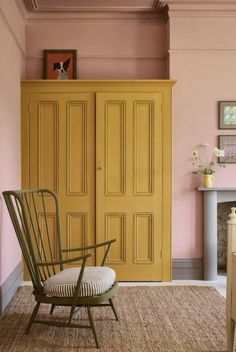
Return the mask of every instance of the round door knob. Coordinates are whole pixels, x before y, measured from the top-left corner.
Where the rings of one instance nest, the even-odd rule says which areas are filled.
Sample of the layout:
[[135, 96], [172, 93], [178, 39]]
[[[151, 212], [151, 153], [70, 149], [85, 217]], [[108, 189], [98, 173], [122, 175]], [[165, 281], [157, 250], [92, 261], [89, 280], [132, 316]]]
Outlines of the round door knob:
[[97, 170], [103, 170], [104, 168], [101, 164], [100, 160], [97, 167]]

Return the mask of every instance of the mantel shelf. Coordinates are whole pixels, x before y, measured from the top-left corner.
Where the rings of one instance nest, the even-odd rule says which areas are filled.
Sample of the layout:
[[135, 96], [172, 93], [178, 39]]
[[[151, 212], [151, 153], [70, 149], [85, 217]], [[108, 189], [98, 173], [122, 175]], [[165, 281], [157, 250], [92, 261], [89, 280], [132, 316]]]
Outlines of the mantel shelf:
[[212, 187], [210, 188], [200, 187], [199, 186], [198, 191], [227, 191], [225, 192], [230, 191], [236, 191], [236, 187]]

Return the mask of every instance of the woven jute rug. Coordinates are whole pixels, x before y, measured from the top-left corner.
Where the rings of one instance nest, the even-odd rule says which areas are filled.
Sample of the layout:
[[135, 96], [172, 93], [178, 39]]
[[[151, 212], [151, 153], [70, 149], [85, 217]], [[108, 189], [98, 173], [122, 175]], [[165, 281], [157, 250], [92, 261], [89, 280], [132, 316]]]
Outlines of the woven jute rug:
[[[101, 345], [100, 351], [126, 352], [130, 351], [147, 352], [198, 352], [209, 351], [222, 352], [226, 351], [225, 310], [225, 299], [212, 287], [191, 287], [181, 286], [149, 287], [121, 287], [115, 299], [115, 303], [121, 320], [116, 321], [110, 308], [105, 307], [93, 309], [97, 330]], [[91, 329], [73, 329], [33, 324], [29, 335], [24, 335], [24, 331], [35, 303], [31, 294], [32, 290], [30, 287], [21, 287], [0, 319], [0, 351], [9, 352], [32, 352], [65, 351], [69, 352], [82, 351], [96, 351]], [[83, 307], [74, 318], [83, 323], [87, 324], [87, 312]], [[68, 308], [57, 307], [53, 314], [63, 319], [67, 318]], [[50, 307], [43, 304], [39, 311], [41, 316], [49, 313]]]

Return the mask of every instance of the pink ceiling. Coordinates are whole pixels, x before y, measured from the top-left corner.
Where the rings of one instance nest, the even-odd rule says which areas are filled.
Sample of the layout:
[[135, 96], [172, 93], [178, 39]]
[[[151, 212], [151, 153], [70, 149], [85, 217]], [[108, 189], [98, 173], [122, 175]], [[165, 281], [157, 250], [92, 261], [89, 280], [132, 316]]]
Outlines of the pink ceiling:
[[154, 0], [22, 0], [27, 10], [31, 12], [67, 12], [74, 11], [78, 12], [89, 11], [157, 11], [162, 10], [166, 6], [162, 1]]

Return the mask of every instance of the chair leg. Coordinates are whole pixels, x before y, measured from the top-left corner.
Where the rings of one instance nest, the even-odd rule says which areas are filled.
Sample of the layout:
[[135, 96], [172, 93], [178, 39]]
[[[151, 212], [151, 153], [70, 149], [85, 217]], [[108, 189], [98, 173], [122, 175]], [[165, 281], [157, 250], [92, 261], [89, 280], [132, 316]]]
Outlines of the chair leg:
[[71, 307], [70, 313], [69, 317], [68, 322], [71, 323], [73, 316], [73, 315], [75, 311], [75, 309], [76, 307], [74, 303]]
[[117, 321], [119, 320], [117, 312], [112, 299], [110, 297], [109, 302], [115, 316]]
[[95, 325], [92, 313], [91, 308], [90, 306], [87, 306], [88, 315], [91, 327], [95, 341], [97, 349], [98, 348], [100, 347], [99, 344], [98, 338]]
[[40, 304], [38, 301], [33, 311], [29, 321], [28, 325], [26, 329], [25, 334], [28, 334], [32, 325], [32, 324], [34, 321], [37, 315], [40, 305]]
[[52, 315], [56, 305], [54, 304], [52, 304], [51, 307], [50, 311], [50, 315]]

